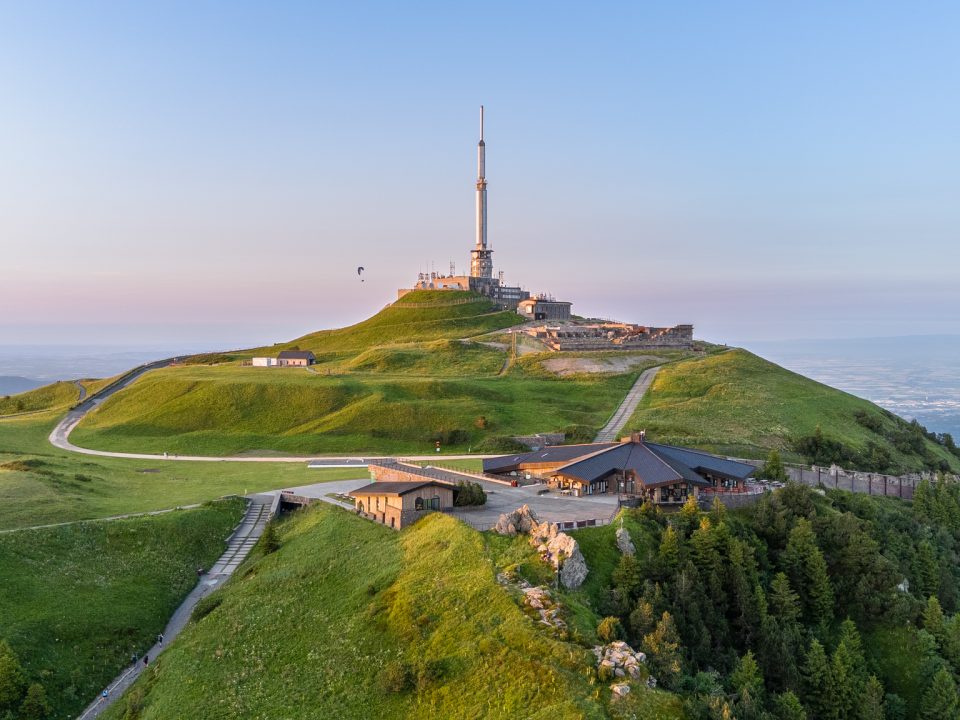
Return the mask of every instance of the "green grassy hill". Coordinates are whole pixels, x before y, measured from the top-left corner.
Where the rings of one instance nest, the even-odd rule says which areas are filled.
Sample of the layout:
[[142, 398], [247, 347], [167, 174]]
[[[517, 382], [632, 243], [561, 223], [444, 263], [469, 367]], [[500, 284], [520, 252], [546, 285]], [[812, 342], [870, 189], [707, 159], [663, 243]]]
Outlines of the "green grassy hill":
[[149, 647], [183, 597], [194, 587], [196, 566], [208, 567], [223, 552], [224, 542], [243, 513], [245, 503], [236, 499], [157, 516], [0, 534], [0, 640], [7, 640], [19, 658], [30, 682], [41, 682], [54, 709], [51, 718], [73, 718], [129, 661], [130, 654]]
[[[517, 359], [509, 355], [509, 335], [498, 331], [520, 321], [515, 313], [498, 311], [490, 301], [470, 293], [418, 290], [355, 326], [311, 334], [282, 345], [226, 355], [194, 357], [189, 364], [149, 373], [86, 417], [74, 433], [73, 441], [83, 446], [114, 451], [222, 455], [250, 452], [398, 454], [429, 453], [438, 439], [445, 452], [499, 451], [510, 436], [565, 431], [571, 441], [589, 441], [615, 410], [641, 371], [658, 364], [664, 367], [625, 430], [646, 428], [653, 438], [748, 457], [762, 457], [775, 448], [791, 459], [893, 472], [937, 468], [960, 468], [960, 459], [923, 436], [923, 432], [869, 402], [808, 379], [740, 350], [726, 351], [704, 344], [697, 353], [675, 350], [549, 353], [526, 347]], [[292, 347], [314, 350], [319, 364], [309, 369], [257, 368], [240, 365], [243, 359]], [[820, 426], [825, 446], [812, 453], [800, 445]]]
[[59, 381], [16, 395], [0, 397], [0, 416], [50, 409], [68, 408], [78, 401], [80, 393], [79, 389], [73, 382]]
[[945, 461], [955, 468], [960, 467], [960, 459], [926, 439], [918, 444], [918, 452], [903, 452], [893, 440], [910, 431], [904, 421], [870, 402], [796, 374], [743, 350], [733, 350], [665, 366], [658, 374], [651, 388], [628, 423], [627, 428], [646, 429], [655, 440], [699, 447], [749, 457], [763, 457], [770, 449], [777, 448], [796, 459], [802, 459], [796, 448], [796, 441], [814, 433], [819, 424], [824, 437], [842, 444], [853, 452], [864, 453], [872, 442], [887, 448], [891, 454], [891, 469], [918, 470], [930, 467], [929, 461]]
[[[200, 616], [107, 717], [167, 718], [188, 715], [198, 720], [227, 717], [456, 718], [610, 718], [608, 689], [591, 681], [594, 658], [585, 647], [554, 638], [546, 628], [523, 613], [516, 598], [494, 580], [497, 566], [508, 555], [522, 554], [529, 559], [530, 549], [499, 537], [492, 548], [485, 537], [444, 515], [432, 515], [400, 534], [329, 506], [316, 506], [279, 525], [280, 550], [270, 555], [254, 554], [232, 582], [208, 602]], [[681, 718], [678, 701], [667, 693], [647, 693], [638, 688], [637, 695], [650, 696], [664, 718]]]

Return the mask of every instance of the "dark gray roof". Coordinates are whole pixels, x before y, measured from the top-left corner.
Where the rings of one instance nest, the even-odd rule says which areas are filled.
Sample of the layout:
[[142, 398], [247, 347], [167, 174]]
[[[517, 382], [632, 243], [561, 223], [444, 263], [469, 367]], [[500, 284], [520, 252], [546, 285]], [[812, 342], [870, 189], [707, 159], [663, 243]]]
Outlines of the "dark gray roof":
[[415, 490], [423, 487], [434, 486], [449, 489], [453, 489], [449, 484], [432, 480], [424, 481], [380, 481], [372, 483], [349, 492], [348, 495], [355, 497], [360, 496], [383, 495], [392, 495], [401, 496]]
[[278, 353], [278, 359], [300, 359], [315, 360], [315, 355], [311, 351], [285, 350]]
[[707, 486], [708, 482], [691, 469], [662, 456], [644, 443], [625, 442], [609, 449], [605, 449], [557, 469], [555, 473], [576, 477], [588, 482], [598, 480], [617, 471], [632, 472], [648, 487], [674, 483], [682, 480], [698, 485]]
[[647, 487], [684, 481], [701, 486], [709, 486], [710, 482], [703, 477], [703, 472], [732, 478], [745, 479], [755, 471], [753, 466], [700, 451], [646, 442], [622, 442], [548, 447], [539, 451], [484, 460], [484, 472], [509, 473], [527, 464], [542, 463], [564, 463], [554, 472], [589, 482], [595, 481], [618, 471], [624, 472], [631, 471]]
[[669, 457], [688, 467], [713, 474], [723, 475], [730, 478], [745, 479], [751, 475], [756, 469], [754, 466], [741, 462], [714, 455], [701, 451], [691, 449], [653, 443], [647, 443], [648, 446], [660, 455]]
[[567, 462], [602, 449], [615, 447], [619, 443], [597, 443], [593, 444], [565, 445], [548, 446], [536, 451], [487, 459], [483, 460], [483, 472], [506, 473], [520, 469], [520, 466], [526, 464]]

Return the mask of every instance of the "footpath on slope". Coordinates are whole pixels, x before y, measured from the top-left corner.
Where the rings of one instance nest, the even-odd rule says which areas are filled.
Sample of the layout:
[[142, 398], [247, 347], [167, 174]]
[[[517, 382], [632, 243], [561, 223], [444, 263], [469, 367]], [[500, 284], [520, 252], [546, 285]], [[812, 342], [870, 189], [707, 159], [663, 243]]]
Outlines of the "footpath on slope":
[[604, 427], [599, 432], [594, 440], [595, 443], [608, 442], [613, 442], [617, 440], [617, 435], [635, 411], [639, 403], [651, 385], [661, 366], [656, 366], [643, 371], [632, 388]]
[[201, 506], [198, 502], [193, 504], [183, 505], [171, 508], [122, 514], [96, 518], [91, 518], [29, 526], [0, 530], [0, 534], [5, 534], [23, 531], [47, 529], [86, 523], [105, 522], [139, 517], [160, 515], [180, 510], [197, 508]]
[[[272, 494], [253, 495], [242, 521], [234, 531], [228, 541], [226, 550], [210, 570], [200, 578], [197, 585], [176, 610], [163, 631], [163, 641], [154, 644], [144, 656], [152, 663], [179, 634], [187, 624], [195, 607], [200, 600], [218, 588], [228, 579], [247, 556], [262, 534], [265, 526], [273, 514], [277, 497]], [[109, 684], [102, 694], [87, 707], [77, 720], [90, 720], [97, 717], [126, 691], [147, 667], [142, 660], [138, 659]]]

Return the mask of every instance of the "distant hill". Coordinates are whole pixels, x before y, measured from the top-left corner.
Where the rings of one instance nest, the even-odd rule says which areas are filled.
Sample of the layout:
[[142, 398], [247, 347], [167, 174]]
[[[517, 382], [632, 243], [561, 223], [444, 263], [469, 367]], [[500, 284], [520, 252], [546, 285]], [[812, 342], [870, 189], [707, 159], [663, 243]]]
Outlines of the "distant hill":
[[42, 386], [44, 383], [40, 381], [18, 376], [0, 376], [0, 396], [12, 395], [28, 391]]

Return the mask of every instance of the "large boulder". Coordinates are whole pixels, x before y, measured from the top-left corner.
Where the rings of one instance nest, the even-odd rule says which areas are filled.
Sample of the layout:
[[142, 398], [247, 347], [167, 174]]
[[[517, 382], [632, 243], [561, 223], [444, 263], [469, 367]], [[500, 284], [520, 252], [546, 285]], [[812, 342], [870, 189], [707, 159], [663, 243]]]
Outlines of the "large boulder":
[[635, 555], [636, 550], [629, 533], [625, 528], [621, 527], [616, 531], [616, 544], [621, 553], [625, 555]]
[[534, 511], [526, 504], [521, 507], [509, 513], [504, 513], [500, 515], [494, 529], [497, 533], [510, 536], [529, 533], [539, 524], [539, 519]]

